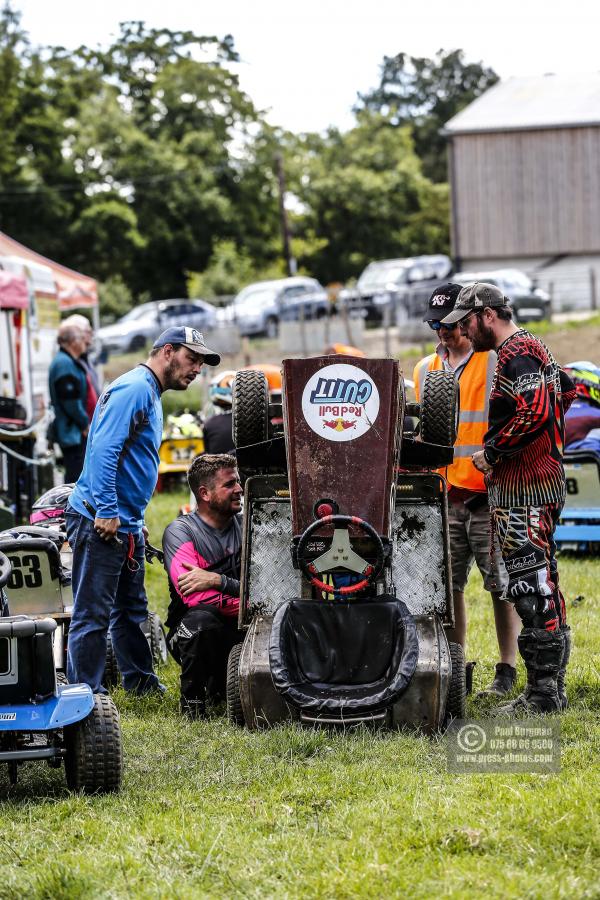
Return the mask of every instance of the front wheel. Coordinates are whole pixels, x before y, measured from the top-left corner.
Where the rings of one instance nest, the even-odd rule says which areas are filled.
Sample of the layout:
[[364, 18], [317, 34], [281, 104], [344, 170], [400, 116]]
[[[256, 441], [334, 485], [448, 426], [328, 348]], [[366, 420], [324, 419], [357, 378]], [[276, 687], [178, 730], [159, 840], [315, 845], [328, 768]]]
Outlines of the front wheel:
[[89, 794], [115, 792], [120, 789], [123, 769], [122, 741], [119, 714], [112, 700], [108, 696], [98, 694], [94, 695], [94, 707], [86, 718], [72, 725], [65, 727], [64, 734], [66, 748], [65, 765], [66, 780], [69, 789]]

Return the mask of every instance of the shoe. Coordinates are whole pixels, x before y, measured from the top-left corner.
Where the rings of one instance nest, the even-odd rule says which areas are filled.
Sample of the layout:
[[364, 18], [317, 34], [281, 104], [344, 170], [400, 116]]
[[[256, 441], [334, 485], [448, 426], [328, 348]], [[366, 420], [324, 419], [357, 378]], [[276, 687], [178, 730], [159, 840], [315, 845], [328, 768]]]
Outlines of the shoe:
[[479, 698], [492, 697], [502, 697], [511, 692], [514, 688], [517, 675], [516, 668], [506, 663], [497, 663], [495, 669], [495, 676], [490, 686], [483, 690], [478, 692], [476, 696]]
[[565, 636], [563, 632], [549, 632], [544, 629], [534, 628], [524, 628], [518, 638], [519, 651], [524, 660], [527, 672], [527, 684], [523, 693], [510, 703], [504, 704], [492, 710], [491, 716], [510, 716], [521, 713], [534, 715], [558, 712], [563, 708], [558, 693], [557, 679], [565, 651]]

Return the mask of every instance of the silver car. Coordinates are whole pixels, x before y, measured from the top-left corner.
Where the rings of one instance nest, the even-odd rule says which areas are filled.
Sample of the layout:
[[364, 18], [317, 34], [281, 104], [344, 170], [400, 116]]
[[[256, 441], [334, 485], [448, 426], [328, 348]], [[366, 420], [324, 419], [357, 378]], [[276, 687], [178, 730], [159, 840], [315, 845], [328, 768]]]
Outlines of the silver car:
[[177, 299], [151, 302], [137, 306], [113, 324], [100, 328], [97, 335], [101, 351], [116, 353], [134, 352], [145, 347], [147, 343], [156, 339], [163, 331], [172, 326], [188, 325], [202, 331], [209, 331], [215, 328], [217, 324], [216, 308], [211, 304], [200, 299], [184, 300]]
[[220, 316], [225, 323], [236, 323], [243, 336], [264, 334], [273, 339], [277, 336], [280, 321], [298, 320], [301, 315], [307, 319], [324, 317], [329, 312], [329, 302], [327, 293], [316, 279], [301, 276], [269, 281], [257, 282], [246, 287], [238, 293], [230, 305], [221, 312]]

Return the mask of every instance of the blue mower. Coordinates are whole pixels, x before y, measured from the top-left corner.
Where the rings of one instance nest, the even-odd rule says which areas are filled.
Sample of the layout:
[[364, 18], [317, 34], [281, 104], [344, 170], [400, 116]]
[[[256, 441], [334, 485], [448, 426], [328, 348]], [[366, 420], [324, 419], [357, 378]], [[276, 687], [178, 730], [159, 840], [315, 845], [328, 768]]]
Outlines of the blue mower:
[[[7, 763], [11, 783], [16, 783], [19, 762], [46, 760], [51, 767], [57, 768], [64, 763], [67, 786], [71, 789], [91, 794], [117, 791], [120, 787], [123, 767], [121, 732], [118, 711], [109, 696], [93, 694], [90, 687], [84, 684], [69, 685], [57, 681], [53, 644], [57, 623], [55, 619], [23, 616], [5, 616], [0, 619], [0, 762]], [[8, 558], [0, 551], [0, 590], [4, 596], [3, 589], [11, 576], [11, 564]]]

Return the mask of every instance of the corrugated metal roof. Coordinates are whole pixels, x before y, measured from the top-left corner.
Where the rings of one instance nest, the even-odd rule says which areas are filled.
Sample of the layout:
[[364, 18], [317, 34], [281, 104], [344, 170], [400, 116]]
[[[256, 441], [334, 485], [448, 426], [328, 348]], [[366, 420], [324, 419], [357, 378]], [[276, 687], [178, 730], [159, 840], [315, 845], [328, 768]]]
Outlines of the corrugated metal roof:
[[506, 130], [580, 126], [600, 124], [600, 71], [595, 73], [563, 75], [551, 74], [540, 76], [512, 77], [495, 85], [446, 123], [444, 132], [452, 134]]

